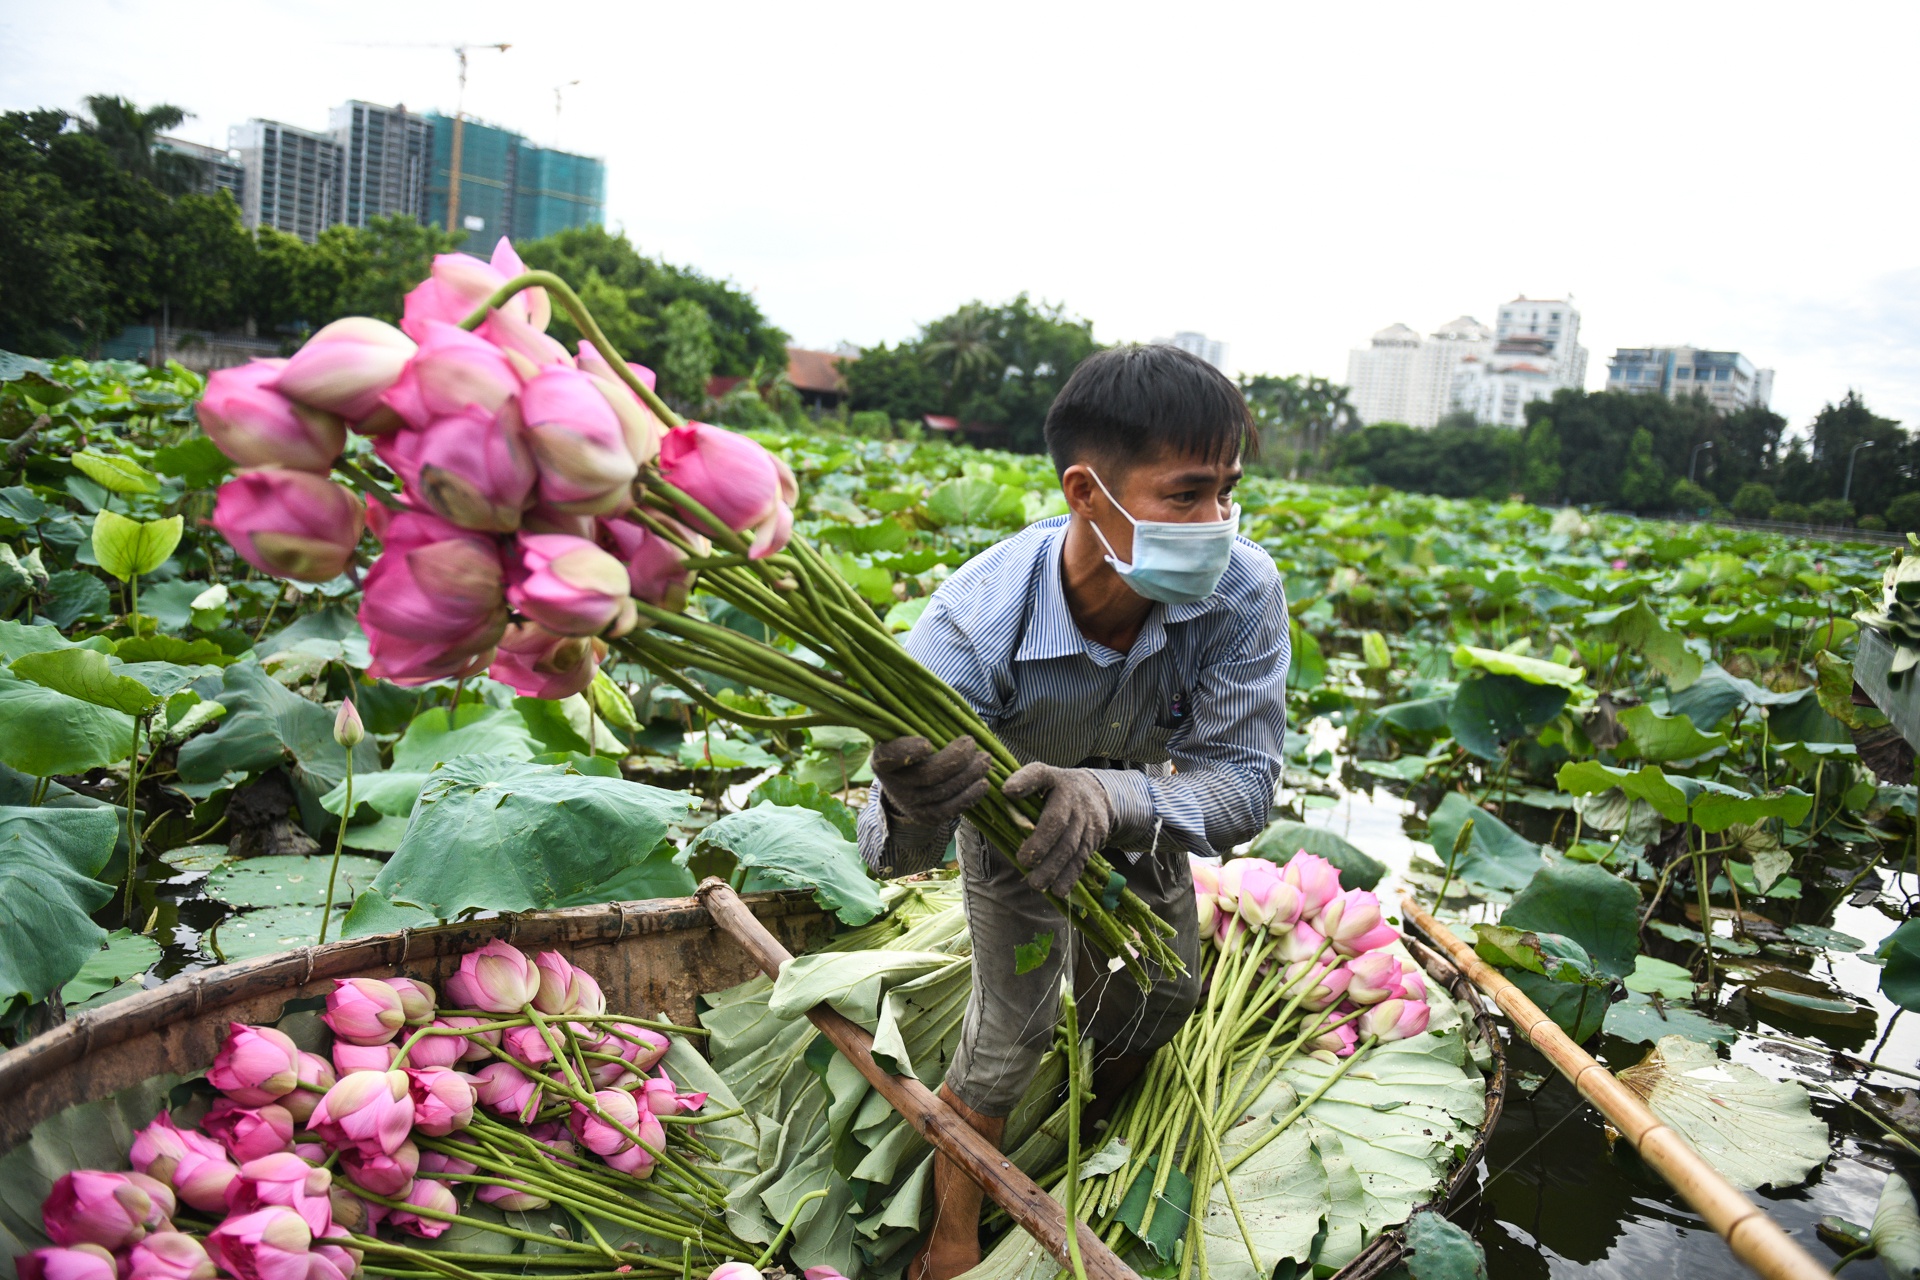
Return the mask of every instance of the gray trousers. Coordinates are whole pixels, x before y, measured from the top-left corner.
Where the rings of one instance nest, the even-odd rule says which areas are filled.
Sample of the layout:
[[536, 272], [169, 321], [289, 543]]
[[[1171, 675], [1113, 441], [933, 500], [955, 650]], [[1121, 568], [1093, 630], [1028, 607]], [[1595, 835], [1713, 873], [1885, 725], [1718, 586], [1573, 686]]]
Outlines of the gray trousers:
[[[1053, 1039], [1059, 1016], [1059, 990], [1067, 962], [1066, 920], [1003, 854], [989, 846], [969, 822], [958, 831], [958, 855], [973, 958], [972, 991], [946, 1084], [970, 1109], [990, 1118], [1008, 1115], [1027, 1089]], [[1187, 965], [1185, 975], [1160, 976], [1146, 993], [1125, 972], [1109, 973], [1106, 961], [1074, 931], [1076, 1000], [1082, 1031], [1095, 1042], [1095, 1064], [1116, 1057], [1149, 1053], [1172, 1038], [1197, 1004], [1200, 990], [1198, 920], [1188, 854], [1178, 848], [1129, 859], [1111, 851], [1107, 856], [1154, 913], [1177, 929], [1171, 944]], [[1025, 974], [1015, 974], [1015, 949], [1050, 931], [1054, 940], [1045, 961]]]

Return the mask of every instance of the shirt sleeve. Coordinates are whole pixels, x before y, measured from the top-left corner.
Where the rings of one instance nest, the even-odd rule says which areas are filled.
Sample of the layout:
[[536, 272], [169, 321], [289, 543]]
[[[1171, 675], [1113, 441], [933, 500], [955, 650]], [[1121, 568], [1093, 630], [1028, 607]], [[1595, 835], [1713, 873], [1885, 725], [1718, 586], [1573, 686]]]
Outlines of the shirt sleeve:
[[[959, 693], [991, 729], [1001, 716], [1001, 700], [992, 676], [938, 593], [902, 642], [909, 653]], [[911, 826], [891, 816], [883, 803], [883, 785], [876, 779], [857, 822], [858, 848], [867, 866], [888, 877], [914, 874], [940, 866], [958, 823], [952, 823], [940, 828]]]
[[1205, 857], [1224, 852], [1262, 831], [1271, 809], [1284, 749], [1286, 677], [1290, 661], [1290, 624], [1282, 585], [1276, 578], [1247, 608], [1243, 624], [1227, 632], [1190, 690], [1191, 729], [1168, 747], [1175, 771], [1166, 778], [1131, 771], [1095, 770], [1115, 806], [1114, 845], [1131, 848], [1179, 846]]

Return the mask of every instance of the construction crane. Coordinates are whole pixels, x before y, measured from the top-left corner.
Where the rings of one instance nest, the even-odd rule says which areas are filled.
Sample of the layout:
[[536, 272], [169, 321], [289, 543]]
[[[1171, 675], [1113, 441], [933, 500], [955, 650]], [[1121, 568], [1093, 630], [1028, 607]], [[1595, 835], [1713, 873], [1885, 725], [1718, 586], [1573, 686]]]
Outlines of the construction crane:
[[561, 141], [561, 128], [562, 96], [565, 89], [581, 84], [581, 79], [573, 79], [561, 85], [554, 86], [553, 90], [555, 102], [555, 121], [554, 148], [559, 148]]
[[361, 42], [341, 42], [358, 47], [385, 48], [420, 48], [451, 49], [458, 60], [458, 93], [450, 149], [446, 228], [450, 232], [459, 231], [461, 171], [463, 161], [464, 95], [468, 72], [468, 54], [473, 51], [507, 51], [512, 45], [506, 43]]

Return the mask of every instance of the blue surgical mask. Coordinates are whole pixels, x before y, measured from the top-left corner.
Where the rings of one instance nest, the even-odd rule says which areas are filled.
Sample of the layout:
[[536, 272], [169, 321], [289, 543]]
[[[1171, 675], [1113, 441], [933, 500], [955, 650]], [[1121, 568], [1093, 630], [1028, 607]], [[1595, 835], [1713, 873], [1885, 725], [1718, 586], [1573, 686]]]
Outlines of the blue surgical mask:
[[1241, 507], [1235, 503], [1228, 519], [1214, 522], [1167, 522], [1138, 520], [1117, 503], [1098, 474], [1088, 470], [1114, 507], [1134, 525], [1132, 564], [1120, 560], [1096, 523], [1092, 528], [1108, 552], [1106, 559], [1132, 590], [1146, 599], [1170, 605], [1199, 602], [1212, 594], [1229, 564], [1238, 529]]

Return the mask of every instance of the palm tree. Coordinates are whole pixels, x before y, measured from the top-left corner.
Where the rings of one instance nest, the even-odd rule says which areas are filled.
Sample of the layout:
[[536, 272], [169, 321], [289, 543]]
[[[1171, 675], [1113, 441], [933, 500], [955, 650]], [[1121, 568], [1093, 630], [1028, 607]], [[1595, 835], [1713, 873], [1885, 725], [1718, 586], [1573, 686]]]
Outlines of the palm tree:
[[921, 350], [923, 359], [940, 370], [944, 402], [949, 409], [957, 406], [956, 390], [970, 374], [992, 375], [1005, 367], [992, 341], [996, 336], [995, 318], [990, 310], [976, 302], [964, 305], [953, 314], [926, 327]]
[[190, 157], [156, 148], [160, 134], [181, 125], [191, 114], [172, 104], [160, 104], [144, 110], [129, 101], [114, 95], [90, 95], [85, 101], [90, 118], [79, 121], [81, 130], [97, 138], [114, 156], [122, 168], [134, 176], [154, 183], [169, 194], [178, 195], [194, 190], [200, 178], [198, 165]]

